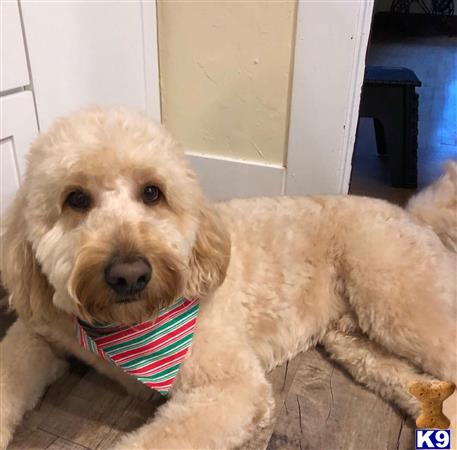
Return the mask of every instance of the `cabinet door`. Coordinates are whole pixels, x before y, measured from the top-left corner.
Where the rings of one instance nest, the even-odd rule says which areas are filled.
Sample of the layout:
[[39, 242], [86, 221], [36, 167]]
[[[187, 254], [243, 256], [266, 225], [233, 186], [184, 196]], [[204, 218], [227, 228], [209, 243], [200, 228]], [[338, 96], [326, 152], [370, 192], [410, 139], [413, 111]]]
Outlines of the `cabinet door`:
[[147, 111], [150, 116], [160, 120], [160, 109], [156, 31], [155, 2], [137, 0], [125, 1], [94, 1], [21, 2], [25, 30], [27, 40], [39, 125], [43, 132], [58, 117], [88, 105], [115, 105], [120, 104]]
[[0, 108], [2, 112], [1, 119], [0, 152], [0, 218], [3, 219], [4, 213], [7, 208], [10, 204], [18, 188], [25, 170], [25, 156], [32, 141], [37, 135], [37, 127], [32, 94], [28, 90], [18, 93], [5, 96], [0, 99]]
[[17, 1], [12, 1], [6, 2], [2, 1], [0, 6], [1, 10], [1, 75], [0, 90], [5, 91], [28, 85], [29, 80], [26, 56], [19, 11], [19, 9]]
[[0, 195], [1, 203], [1, 208], [0, 212], [3, 216], [5, 210], [10, 203], [19, 186], [19, 177], [15, 159], [13, 138], [10, 137], [0, 142], [0, 151], [1, 165], [0, 169], [1, 183], [1, 191]]

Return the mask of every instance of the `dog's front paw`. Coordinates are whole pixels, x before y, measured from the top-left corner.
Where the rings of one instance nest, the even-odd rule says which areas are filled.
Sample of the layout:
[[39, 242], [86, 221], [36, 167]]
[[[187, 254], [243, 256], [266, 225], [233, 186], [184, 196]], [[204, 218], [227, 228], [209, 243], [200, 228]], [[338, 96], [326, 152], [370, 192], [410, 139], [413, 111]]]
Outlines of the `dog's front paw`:
[[7, 427], [2, 420], [0, 428], [0, 450], [5, 450], [7, 447], [12, 438], [13, 434], [13, 428], [11, 427]]
[[139, 442], [134, 439], [131, 438], [131, 433], [128, 434], [123, 436], [117, 444], [113, 446], [113, 450], [141, 449], [145, 449], [145, 447], [142, 447]]
[[10, 398], [3, 379], [2, 374], [0, 374], [0, 450], [6, 449], [13, 436], [18, 420], [17, 408], [13, 398]]
[[[178, 450], [198, 448], [202, 450], [206, 449], [215, 448], [211, 445], [207, 443], [201, 443], [196, 445], [195, 440], [190, 439], [180, 433], [180, 430], [173, 430], [168, 427], [162, 430], [149, 430], [147, 425], [138, 430], [123, 436], [114, 448], [113, 450]], [[218, 450], [227, 450], [224, 448], [218, 448]]]

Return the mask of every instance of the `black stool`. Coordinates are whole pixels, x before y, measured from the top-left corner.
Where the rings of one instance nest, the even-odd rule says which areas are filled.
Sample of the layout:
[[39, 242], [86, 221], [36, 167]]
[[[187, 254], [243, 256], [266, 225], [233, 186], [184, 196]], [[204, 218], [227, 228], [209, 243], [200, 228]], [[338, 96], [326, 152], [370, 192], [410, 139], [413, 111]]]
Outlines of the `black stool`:
[[369, 117], [374, 119], [377, 147], [379, 155], [386, 155], [391, 177], [391, 182], [394, 187], [417, 188], [417, 146], [418, 124], [418, 95], [414, 89], [421, 86], [421, 82], [412, 70], [405, 68], [366, 66], [360, 109], [360, 117]]

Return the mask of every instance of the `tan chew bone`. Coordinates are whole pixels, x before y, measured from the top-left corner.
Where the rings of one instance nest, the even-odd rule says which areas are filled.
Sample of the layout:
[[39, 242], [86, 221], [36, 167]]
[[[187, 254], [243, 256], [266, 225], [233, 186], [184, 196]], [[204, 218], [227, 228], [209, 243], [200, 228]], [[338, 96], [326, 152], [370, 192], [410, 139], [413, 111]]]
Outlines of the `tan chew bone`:
[[443, 413], [442, 409], [444, 400], [448, 398], [455, 390], [455, 384], [449, 381], [415, 381], [409, 387], [409, 392], [421, 402], [422, 406], [422, 412], [416, 420], [416, 427], [423, 429], [449, 429], [450, 421]]

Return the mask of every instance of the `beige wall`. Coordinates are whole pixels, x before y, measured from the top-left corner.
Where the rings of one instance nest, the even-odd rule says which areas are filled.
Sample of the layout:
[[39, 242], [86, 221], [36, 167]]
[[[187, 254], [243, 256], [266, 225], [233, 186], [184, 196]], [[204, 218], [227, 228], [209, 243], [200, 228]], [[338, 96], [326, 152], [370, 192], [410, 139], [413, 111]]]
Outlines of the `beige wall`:
[[233, 158], [279, 164], [284, 163], [288, 128], [289, 100], [296, 11], [296, 1], [265, 0], [261, 1], [180, 1], [160, 0], [158, 4], [159, 47], [162, 115], [165, 124], [190, 151], [219, 155]]

